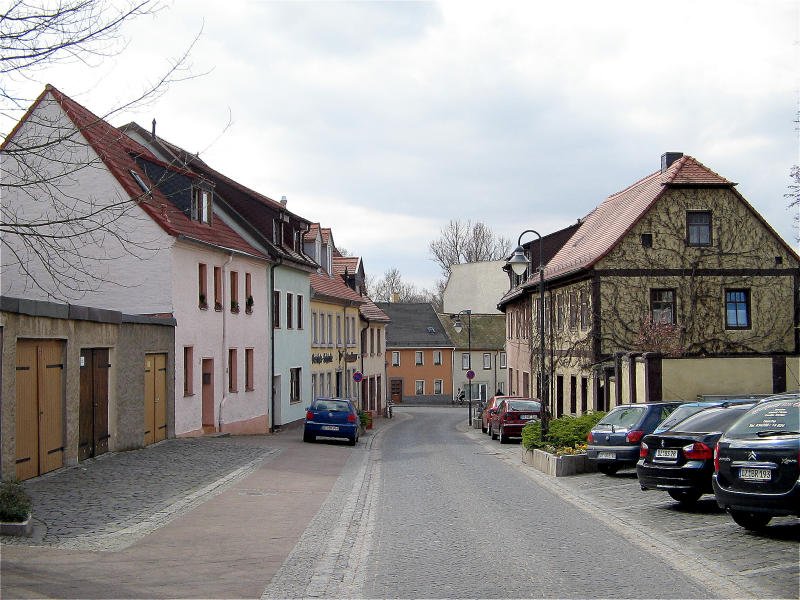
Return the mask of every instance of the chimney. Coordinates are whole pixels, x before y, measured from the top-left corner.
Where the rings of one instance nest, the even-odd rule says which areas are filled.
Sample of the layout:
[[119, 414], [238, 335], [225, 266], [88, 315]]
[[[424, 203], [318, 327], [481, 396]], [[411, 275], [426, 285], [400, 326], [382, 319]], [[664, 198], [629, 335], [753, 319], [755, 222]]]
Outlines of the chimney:
[[284, 195], [281, 197], [280, 204], [285, 207], [286, 206], [288, 201], [286, 196]]
[[155, 141], [156, 139], [156, 120], [155, 117], [152, 121], [151, 137], [151, 141]]
[[677, 160], [684, 156], [682, 152], [667, 152], [661, 155], [661, 172], [663, 173]]
[[391, 295], [391, 302], [394, 303], [399, 303], [400, 299], [400, 297], [399, 293], [395, 292], [394, 291]]

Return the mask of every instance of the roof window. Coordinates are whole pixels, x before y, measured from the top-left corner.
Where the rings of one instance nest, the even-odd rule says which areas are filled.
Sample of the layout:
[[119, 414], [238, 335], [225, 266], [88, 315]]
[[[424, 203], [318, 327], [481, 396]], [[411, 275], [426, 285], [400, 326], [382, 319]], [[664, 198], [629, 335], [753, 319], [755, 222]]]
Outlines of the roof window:
[[427, 332], [432, 335], [436, 334], [436, 329], [433, 327], [427, 327]]
[[132, 177], [136, 182], [145, 194], [151, 195], [151, 189], [147, 185], [139, 174], [132, 169], [129, 171]]
[[192, 220], [198, 221], [202, 223], [210, 224], [212, 212], [212, 194], [211, 190], [198, 187], [192, 187], [192, 197], [191, 216]]

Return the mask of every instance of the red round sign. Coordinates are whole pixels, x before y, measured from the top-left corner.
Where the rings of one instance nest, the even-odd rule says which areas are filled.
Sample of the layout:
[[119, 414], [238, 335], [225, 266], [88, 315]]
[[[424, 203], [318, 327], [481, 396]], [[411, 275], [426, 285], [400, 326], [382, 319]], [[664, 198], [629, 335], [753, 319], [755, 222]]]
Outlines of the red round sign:
[[470, 380], [474, 379], [475, 375], [475, 373], [473, 370], [469, 370], [466, 374], [467, 379]]
[[360, 371], [356, 371], [353, 375], [353, 380], [357, 383], [362, 381], [363, 377], [362, 373]]

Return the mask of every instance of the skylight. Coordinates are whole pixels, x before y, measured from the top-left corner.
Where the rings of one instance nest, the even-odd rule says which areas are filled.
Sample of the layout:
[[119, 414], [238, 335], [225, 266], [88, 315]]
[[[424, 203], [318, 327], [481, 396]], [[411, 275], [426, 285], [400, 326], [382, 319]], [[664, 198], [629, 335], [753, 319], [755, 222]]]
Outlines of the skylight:
[[135, 171], [131, 169], [129, 172], [133, 178], [145, 194], [151, 195], [151, 190], [145, 183], [139, 174]]

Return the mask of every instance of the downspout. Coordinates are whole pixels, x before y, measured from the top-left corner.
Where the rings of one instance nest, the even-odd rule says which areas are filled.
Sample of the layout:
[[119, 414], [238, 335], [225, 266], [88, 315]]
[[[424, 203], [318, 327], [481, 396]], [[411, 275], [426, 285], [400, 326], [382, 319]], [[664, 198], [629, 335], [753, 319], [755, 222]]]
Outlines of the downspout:
[[[363, 377], [365, 372], [364, 363], [364, 356], [367, 345], [367, 337], [366, 333], [370, 326], [368, 319], [365, 327], [360, 329], [359, 334], [360, 356], [360, 371]], [[360, 408], [364, 411], [364, 399], [362, 394], [363, 386], [360, 382], [358, 385]]]
[[[222, 280], [221, 284], [222, 290], [222, 311], [223, 315], [222, 328], [222, 353], [223, 361], [228, 360], [227, 356], [227, 318], [228, 310], [226, 307], [225, 292], [225, 282], [227, 269], [232, 262], [233, 258], [232, 252], [222, 267]], [[221, 400], [219, 405], [218, 416], [218, 430], [221, 434], [223, 423], [223, 408], [226, 402], [228, 396], [227, 391], [228, 387], [223, 380], [223, 391]], [[228, 371], [230, 371], [231, 365], [227, 363]]]

